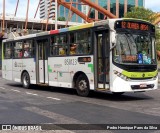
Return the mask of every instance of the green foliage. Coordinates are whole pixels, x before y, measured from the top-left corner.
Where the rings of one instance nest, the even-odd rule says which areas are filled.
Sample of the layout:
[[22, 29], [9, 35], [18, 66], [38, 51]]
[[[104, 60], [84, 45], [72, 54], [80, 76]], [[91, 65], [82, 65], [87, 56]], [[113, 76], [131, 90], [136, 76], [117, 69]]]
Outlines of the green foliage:
[[58, 19], [56, 20], [61, 21], [66, 21], [65, 17], [58, 17]]
[[154, 14], [156, 14], [151, 10], [147, 9], [143, 7], [132, 7], [130, 12], [126, 13], [124, 17], [127, 18], [134, 18], [141, 19], [151, 22], [151, 23], [155, 21], [156, 18]]
[[156, 27], [156, 48], [159, 52], [160, 50], [160, 27]]

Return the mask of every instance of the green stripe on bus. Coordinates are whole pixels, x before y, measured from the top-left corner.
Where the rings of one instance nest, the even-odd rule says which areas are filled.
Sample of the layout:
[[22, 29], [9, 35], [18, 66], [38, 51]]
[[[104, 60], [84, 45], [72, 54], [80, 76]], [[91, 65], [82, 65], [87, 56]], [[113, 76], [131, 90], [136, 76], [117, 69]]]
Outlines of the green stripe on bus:
[[93, 23], [87, 23], [89, 24], [84, 24], [76, 26], [73, 26], [69, 27], [69, 31], [81, 29], [93, 27]]
[[93, 72], [93, 64], [88, 64], [88, 67], [90, 67], [92, 74]]
[[155, 77], [158, 73], [157, 69], [156, 71], [152, 72], [134, 72], [122, 71], [122, 74], [127, 77], [132, 78], [144, 78]]
[[51, 70], [50, 65], [48, 65], [48, 72], [51, 73], [52, 72], [52, 68]]

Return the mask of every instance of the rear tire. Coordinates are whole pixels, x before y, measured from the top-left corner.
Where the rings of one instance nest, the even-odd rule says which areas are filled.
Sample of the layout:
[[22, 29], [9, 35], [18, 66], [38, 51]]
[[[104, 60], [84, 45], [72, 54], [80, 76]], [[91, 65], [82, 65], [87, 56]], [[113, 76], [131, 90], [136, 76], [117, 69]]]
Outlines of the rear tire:
[[82, 74], [80, 75], [79, 76], [76, 81], [76, 90], [78, 95], [81, 96], [85, 97], [89, 95], [90, 88], [89, 87], [89, 82], [86, 76]]
[[28, 89], [30, 86], [30, 77], [28, 73], [26, 72], [24, 72], [22, 76], [22, 80], [21, 78], [23, 87]]

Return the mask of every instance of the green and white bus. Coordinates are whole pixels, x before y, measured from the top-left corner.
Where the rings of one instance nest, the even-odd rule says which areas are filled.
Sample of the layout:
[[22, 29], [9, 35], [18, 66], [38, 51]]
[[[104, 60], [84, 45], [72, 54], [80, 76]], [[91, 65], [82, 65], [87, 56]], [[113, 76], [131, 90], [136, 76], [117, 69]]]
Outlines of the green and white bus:
[[[7, 39], [3, 41], [2, 49], [2, 75], [4, 79], [11, 80], [22, 83], [24, 88], [29, 88], [31, 84], [35, 84], [58, 87], [75, 88], [79, 96], [87, 96], [91, 90], [105, 92], [112, 92], [116, 94], [121, 94], [125, 92], [141, 92], [158, 89], [158, 76], [156, 55], [155, 42], [155, 27], [150, 23], [142, 20], [132, 19], [109, 19], [101, 21], [55, 30], [34, 34], [32, 34], [12, 39]], [[74, 53], [72, 48], [73, 44], [75, 46]]]

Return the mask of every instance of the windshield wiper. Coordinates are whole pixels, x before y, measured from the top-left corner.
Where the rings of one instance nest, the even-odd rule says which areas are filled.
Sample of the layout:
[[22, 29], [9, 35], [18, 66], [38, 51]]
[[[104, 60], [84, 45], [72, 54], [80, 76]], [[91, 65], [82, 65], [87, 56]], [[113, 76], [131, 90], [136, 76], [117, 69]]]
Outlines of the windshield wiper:
[[[128, 34], [126, 34], [129, 38], [131, 42], [134, 42], [137, 45], [134, 39], [134, 37], [133, 37], [132, 33], [126, 29], [124, 29]], [[132, 37], [133, 41], [131, 40], [130, 36]], [[130, 34], [128, 35], [128, 34]], [[129, 35], [131, 35], [129, 36]]]

